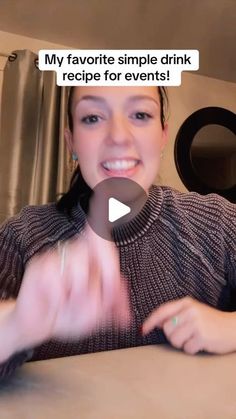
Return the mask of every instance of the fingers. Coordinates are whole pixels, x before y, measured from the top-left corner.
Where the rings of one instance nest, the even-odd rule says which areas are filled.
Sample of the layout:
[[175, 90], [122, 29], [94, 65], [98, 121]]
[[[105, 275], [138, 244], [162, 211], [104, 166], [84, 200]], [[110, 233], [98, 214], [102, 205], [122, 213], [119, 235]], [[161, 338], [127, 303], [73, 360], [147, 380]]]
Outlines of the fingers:
[[[89, 251], [83, 240], [77, 239], [68, 243], [64, 264], [63, 285], [63, 292], [64, 298], [61, 305], [55, 325], [54, 334], [59, 339], [64, 337], [71, 338], [79, 337], [87, 335], [95, 328], [100, 316], [99, 312], [101, 304], [101, 290], [99, 276], [96, 263], [89, 264]], [[94, 278], [90, 282], [90, 276]], [[62, 264], [60, 260], [60, 265]]]
[[187, 341], [186, 342], [183, 346], [183, 350], [187, 353], [193, 355], [197, 353], [202, 351], [203, 350], [203, 346], [202, 346], [201, 342], [197, 336], [193, 336], [192, 338]]
[[162, 326], [163, 330], [168, 338], [177, 330], [188, 324], [193, 324], [192, 320], [193, 314], [192, 312], [193, 310], [191, 306], [184, 308], [169, 319], [164, 322]]
[[121, 277], [120, 288], [119, 293], [116, 298], [115, 303], [113, 306], [113, 317], [115, 325], [116, 326], [122, 328], [126, 328], [130, 325], [132, 320], [132, 316], [131, 309], [128, 296], [128, 292], [126, 280], [125, 278]]
[[26, 299], [25, 303], [31, 303], [30, 300], [34, 301], [39, 299], [39, 296], [41, 296], [40, 301], [44, 301], [46, 306], [50, 301], [54, 305], [60, 298], [61, 288], [59, 280], [58, 282], [59, 272], [59, 262], [58, 254], [54, 251], [47, 251], [34, 257], [27, 263], [26, 268], [24, 274], [22, 286], [20, 290], [19, 296], [21, 297], [22, 294], [27, 294], [32, 298], [24, 298]]
[[64, 318], [57, 322], [57, 330], [59, 330], [61, 324], [64, 334], [68, 331], [72, 336], [76, 328], [80, 336], [89, 333], [96, 328], [106, 325], [115, 319], [116, 323], [119, 327], [127, 325], [130, 315], [127, 293], [127, 290], [121, 278], [118, 252], [114, 244], [100, 238], [90, 228], [86, 230], [85, 237], [80, 237], [68, 244], [64, 250], [62, 246], [59, 257], [60, 272], [62, 276], [65, 297], [63, 303], [63, 313]]
[[195, 354], [200, 351], [202, 350], [203, 346], [200, 338], [197, 334], [195, 329], [191, 322], [189, 321], [190, 322], [186, 322], [182, 325], [176, 327], [170, 334], [166, 333], [165, 333], [169, 342], [176, 348], [179, 349], [183, 349], [186, 353], [191, 354]]
[[98, 257], [99, 257], [99, 262], [101, 269], [101, 279], [102, 285], [103, 299], [104, 305], [111, 308], [115, 302], [116, 299], [120, 292], [121, 288], [121, 280], [120, 267], [119, 263], [118, 256], [113, 248], [109, 248], [106, 246], [101, 246]]
[[68, 243], [66, 242], [64, 243], [58, 242], [58, 248], [57, 246], [60, 262], [60, 276], [62, 277], [64, 273], [65, 267], [66, 250]]
[[88, 281], [89, 275], [88, 252], [87, 248], [76, 241], [73, 241], [67, 246], [64, 264], [64, 276], [63, 278], [64, 294], [67, 298], [68, 302], [76, 304], [77, 307], [80, 302], [80, 300], [86, 298], [88, 291], [89, 286]]
[[[103, 239], [93, 232], [89, 226], [86, 230], [86, 234], [89, 245], [90, 253], [90, 263], [98, 264], [97, 265], [99, 268], [99, 277], [101, 286], [102, 298], [103, 306], [105, 311], [113, 310], [115, 305], [117, 305], [117, 300], [119, 300], [122, 306], [124, 303], [124, 298], [120, 298], [121, 294], [125, 294], [121, 279], [119, 256], [118, 251], [113, 242]], [[93, 275], [90, 276], [90, 281], [94, 281]]]
[[117, 251], [113, 242], [110, 242], [100, 237], [93, 232], [91, 228], [87, 228], [87, 235], [89, 246], [91, 252], [91, 256], [96, 260], [97, 264], [100, 268], [100, 278], [102, 283], [102, 287], [104, 302], [111, 302], [119, 289], [120, 281], [120, 270], [119, 257]]
[[122, 275], [120, 271], [120, 265], [118, 251], [113, 243], [106, 242], [105, 245], [100, 247], [99, 256], [99, 261], [101, 268], [101, 277], [103, 293], [103, 302], [104, 306], [108, 311], [111, 310], [114, 323], [119, 327], [127, 327], [131, 319], [127, 285], [126, 280]]
[[164, 326], [163, 330], [169, 342], [175, 347], [179, 349], [184, 347], [184, 346], [192, 337], [194, 332], [193, 329], [191, 322], [186, 322], [180, 325], [174, 326], [172, 327], [174, 327], [170, 332], [164, 324]]
[[191, 299], [188, 297], [184, 297], [184, 298], [166, 303], [161, 306], [150, 315], [143, 325], [143, 334], [147, 334], [150, 333], [153, 329], [159, 327], [159, 328], [163, 328], [164, 323], [168, 320], [169, 320], [173, 317], [177, 316], [179, 312], [180, 312], [191, 304]]
[[177, 301], [173, 301], [162, 306], [151, 314], [144, 324], [143, 329], [143, 334], [149, 333], [154, 327], [158, 327], [162, 328], [169, 342], [175, 347], [179, 349], [183, 349], [186, 353], [194, 354], [204, 349], [203, 341], [199, 332], [197, 317], [198, 318], [197, 314], [201, 306], [192, 299], [187, 297]]

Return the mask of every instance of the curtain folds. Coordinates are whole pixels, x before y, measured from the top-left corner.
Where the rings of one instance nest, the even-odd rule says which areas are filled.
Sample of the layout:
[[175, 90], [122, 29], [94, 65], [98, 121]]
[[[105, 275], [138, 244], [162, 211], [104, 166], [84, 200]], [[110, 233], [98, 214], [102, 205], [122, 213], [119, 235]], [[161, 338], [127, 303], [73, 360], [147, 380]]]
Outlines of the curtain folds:
[[64, 130], [66, 122], [67, 91], [65, 87], [57, 87], [56, 82], [56, 72], [41, 72], [37, 67], [37, 57], [32, 51], [14, 51], [16, 59], [7, 61], [4, 71], [0, 126], [0, 222], [19, 212], [22, 207], [29, 204], [37, 205], [55, 201], [58, 195], [67, 189], [70, 173], [68, 173], [69, 157], [64, 140]]

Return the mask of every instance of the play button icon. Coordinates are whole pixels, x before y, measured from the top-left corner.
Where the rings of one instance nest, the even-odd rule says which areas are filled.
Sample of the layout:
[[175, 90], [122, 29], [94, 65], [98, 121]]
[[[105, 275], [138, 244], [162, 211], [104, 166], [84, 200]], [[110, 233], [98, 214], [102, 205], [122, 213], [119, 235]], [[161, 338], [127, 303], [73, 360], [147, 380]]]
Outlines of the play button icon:
[[108, 220], [111, 222], [113, 222], [121, 218], [127, 214], [131, 212], [131, 208], [114, 198], [109, 198], [109, 203]]
[[113, 240], [113, 229], [119, 228], [123, 225], [132, 221], [141, 211], [147, 200], [147, 195], [140, 185], [133, 181], [127, 178], [117, 177], [112, 177], [104, 180], [97, 184], [92, 193], [89, 204], [89, 210], [87, 218], [89, 224], [96, 234], [107, 240]]

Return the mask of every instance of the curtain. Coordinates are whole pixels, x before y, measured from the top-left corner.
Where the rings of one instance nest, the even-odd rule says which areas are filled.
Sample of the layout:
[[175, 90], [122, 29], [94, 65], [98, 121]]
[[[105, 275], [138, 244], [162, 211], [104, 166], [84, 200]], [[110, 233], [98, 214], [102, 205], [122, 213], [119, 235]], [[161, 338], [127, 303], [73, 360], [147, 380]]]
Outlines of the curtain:
[[70, 162], [64, 139], [64, 129], [66, 121], [67, 88], [56, 86], [56, 72], [42, 72], [37, 67], [37, 57], [33, 52], [26, 50], [13, 52], [9, 58], [4, 69], [0, 126], [0, 222], [19, 212], [22, 207], [29, 204], [37, 205], [55, 201], [60, 194], [66, 191], [69, 181], [70, 173], [68, 169]]

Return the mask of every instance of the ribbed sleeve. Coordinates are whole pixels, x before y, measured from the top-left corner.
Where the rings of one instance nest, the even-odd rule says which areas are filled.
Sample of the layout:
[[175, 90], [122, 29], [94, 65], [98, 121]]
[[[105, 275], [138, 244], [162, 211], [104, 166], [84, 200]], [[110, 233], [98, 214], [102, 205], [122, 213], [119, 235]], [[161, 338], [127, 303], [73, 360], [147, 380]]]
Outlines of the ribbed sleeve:
[[[20, 248], [17, 236], [11, 224], [5, 223], [0, 230], [0, 301], [16, 297], [20, 288], [23, 274], [23, 264], [19, 249]], [[4, 363], [0, 364], [0, 380], [13, 373], [14, 370], [21, 365], [32, 356], [32, 351], [24, 351], [13, 356]], [[0, 344], [5, 345], [2, 341]]]
[[1, 364], [0, 365], [0, 380], [2, 380], [8, 377], [14, 373], [14, 371], [24, 363], [32, 358], [33, 350], [28, 350], [14, 355], [5, 362]]
[[17, 236], [12, 225], [7, 222], [1, 227], [0, 232], [0, 299], [3, 300], [16, 297], [18, 293], [20, 287], [23, 274], [23, 266], [18, 237]]
[[228, 279], [232, 286], [236, 288], [236, 205], [233, 206], [228, 204], [227, 201], [226, 205], [221, 208], [223, 214], [222, 219], [223, 231], [225, 243], [225, 270], [228, 275]]

